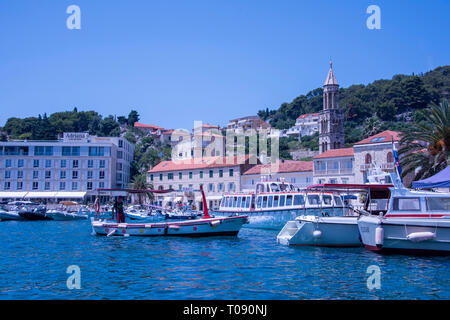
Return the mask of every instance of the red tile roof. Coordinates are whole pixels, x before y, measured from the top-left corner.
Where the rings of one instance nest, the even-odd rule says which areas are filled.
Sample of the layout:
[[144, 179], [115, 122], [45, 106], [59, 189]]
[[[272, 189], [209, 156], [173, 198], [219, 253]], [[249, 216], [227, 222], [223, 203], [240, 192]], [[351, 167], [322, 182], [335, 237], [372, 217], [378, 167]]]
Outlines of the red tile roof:
[[354, 144], [357, 145], [368, 144], [379, 143], [383, 143], [395, 141], [400, 141], [401, 137], [400, 138], [400, 133], [396, 131], [387, 130], [382, 132], [362, 140]]
[[[278, 163], [279, 165], [277, 173], [298, 172], [304, 172], [313, 171], [313, 161], [300, 161], [287, 160]], [[271, 164], [260, 164], [262, 165], [257, 165], [251, 168], [242, 174], [247, 175], [251, 175], [260, 174], [264, 171], [270, 170]], [[276, 172], [271, 172], [274, 173]]]
[[299, 116], [297, 119], [301, 119], [305, 118], [309, 116], [317, 116], [320, 114], [318, 113], [311, 113], [307, 114], [304, 114]]
[[158, 129], [163, 130], [165, 129], [162, 128], [157, 126], [144, 124], [137, 122], [135, 122], [134, 125], [134, 127], [143, 128], [158, 130]]
[[353, 156], [354, 154], [353, 147], [349, 147], [351, 148], [332, 149], [325, 152], [314, 157], [312, 158], [315, 159], [329, 158], [344, 157]]
[[194, 161], [194, 159], [181, 160], [175, 161], [164, 161], [158, 164], [147, 172], [150, 173], [185, 170], [198, 169], [202, 169], [222, 167], [226, 167], [237, 166], [245, 163], [249, 163], [250, 155], [245, 155], [245, 161], [240, 161], [239, 158], [234, 156], [230, 157], [204, 157], [200, 160]]

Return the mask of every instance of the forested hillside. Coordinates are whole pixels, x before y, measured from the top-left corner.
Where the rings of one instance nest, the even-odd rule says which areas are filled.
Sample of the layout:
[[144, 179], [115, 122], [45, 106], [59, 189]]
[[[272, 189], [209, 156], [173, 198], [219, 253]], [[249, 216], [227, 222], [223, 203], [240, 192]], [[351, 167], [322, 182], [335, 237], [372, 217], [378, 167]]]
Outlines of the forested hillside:
[[[392, 130], [402, 130], [409, 121], [413, 121], [418, 115], [416, 111], [425, 108], [433, 103], [437, 104], [444, 98], [450, 98], [450, 66], [443, 66], [421, 75], [394, 75], [391, 80], [379, 80], [367, 85], [353, 85], [347, 88], [340, 88], [339, 92], [340, 100], [340, 107], [344, 109], [346, 122], [345, 123], [346, 143], [351, 144], [365, 137], [382, 131], [388, 128]], [[270, 122], [273, 127], [280, 129], [286, 129], [294, 125], [296, 118], [302, 114], [321, 111], [322, 107], [322, 88], [317, 88], [304, 95], [297, 96], [291, 103], [283, 103], [277, 110], [261, 110], [257, 113], [261, 118]]]

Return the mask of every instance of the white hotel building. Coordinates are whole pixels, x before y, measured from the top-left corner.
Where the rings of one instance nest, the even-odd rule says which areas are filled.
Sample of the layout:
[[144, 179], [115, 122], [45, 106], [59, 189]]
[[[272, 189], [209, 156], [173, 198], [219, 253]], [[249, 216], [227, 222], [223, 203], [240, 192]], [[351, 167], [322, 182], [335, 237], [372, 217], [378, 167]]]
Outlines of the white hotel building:
[[118, 137], [101, 137], [91, 136], [87, 133], [64, 133], [63, 139], [52, 141], [16, 141], [0, 142], [0, 200], [24, 199], [29, 200], [46, 200], [55, 202], [63, 199], [82, 200], [87, 196], [95, 195], [96, 188], [121, 188], [126, 187], [130, 180], [130, 166], [133, 159], [133, 146], [125, 139]]

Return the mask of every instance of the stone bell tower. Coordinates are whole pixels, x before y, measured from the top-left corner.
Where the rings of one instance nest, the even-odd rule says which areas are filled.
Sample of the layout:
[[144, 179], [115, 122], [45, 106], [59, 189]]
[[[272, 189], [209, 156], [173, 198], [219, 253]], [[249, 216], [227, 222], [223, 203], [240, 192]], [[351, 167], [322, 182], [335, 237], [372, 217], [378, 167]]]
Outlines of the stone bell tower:
[[332, 62], [330, 60], [330, 68], [323, 87], [323, 109], [319, 115], [319, 152], [322, 153], [332, 149], [338, 149], [344, 147], [344, 115], [342, 111], [339, 107], [339, 86], [335, 77], [332, 66]]

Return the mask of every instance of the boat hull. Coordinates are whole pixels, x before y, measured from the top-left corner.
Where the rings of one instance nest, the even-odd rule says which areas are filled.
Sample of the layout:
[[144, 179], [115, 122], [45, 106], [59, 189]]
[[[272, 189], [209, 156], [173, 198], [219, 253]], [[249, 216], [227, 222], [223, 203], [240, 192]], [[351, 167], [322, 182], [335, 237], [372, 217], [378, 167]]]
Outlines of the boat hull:
[[18, 220], [23, 220], [23, 219], [17, 212], [13, 211], [0, 211], [0, 219], [1, 221]]
[[58, 212], [54, 211], [56, 212], [48, 212], [46, 213], [48, 217], [49, 217], [56, 221], [66, 221], [79, 220], [83, 220], [88, 219], [88, 216], [87, 215], [72, 213], [62, 212]]
[[362, 246], [357, 223], [357, 217], [327, 217], [301, 216], [294, 221], [288, 222], [277, 237], [277, 242], [286, 245], [336, 247], [358, 247]]
[[118, 236], [182, 236], [191, 237], [220, 236], [224, 235], [231, 236], [238, 234], [243, 224], [247, 223], [247, 216], [235, 216], [237, 217], [215, 218], [163, 223], [162, 222], [152, 223], [114, 223], [110, 221], [98, 221], [92, 220], [92, 226], [93, 230], [97, 235]]
[[45, 214], [47, 213], [35, 212], [19, 212], [19, 214], [23, 219], [32, 221], [45, 220], [54, 220], [49, 216]]
[[[290, 221], [294, 220], [298, 217], [303, 215], [314, 216], [342, 216], [344, 213], [344, 208], [333, 208], [312, 208], [288, 210], [259, 210], [240, 212], [234, 212], [234, 214], [244, 214], [248, 216], [249, 222], [245, 227], [250, 228], [256, 228], [276, 230], [281, 230], [289, 220]], [[224, 211], [215, 211], [216, 216], [219, 216], [223, 214], [230, 214], [230, 212]]]
[[[382, 253], [397, 252], [401, 253], [444, 254], [450, 254], [450, 219], [441, 219], [437, 218], [433, 219], [409, 218], [382, 218], [375, 216], [362, 216], [358, 221], [358, 226], [364, 247], [372, 251]], [[382, 237], [378, 235], [382, 232]], [[421, 238], [420, 235], [426, 235]]]

